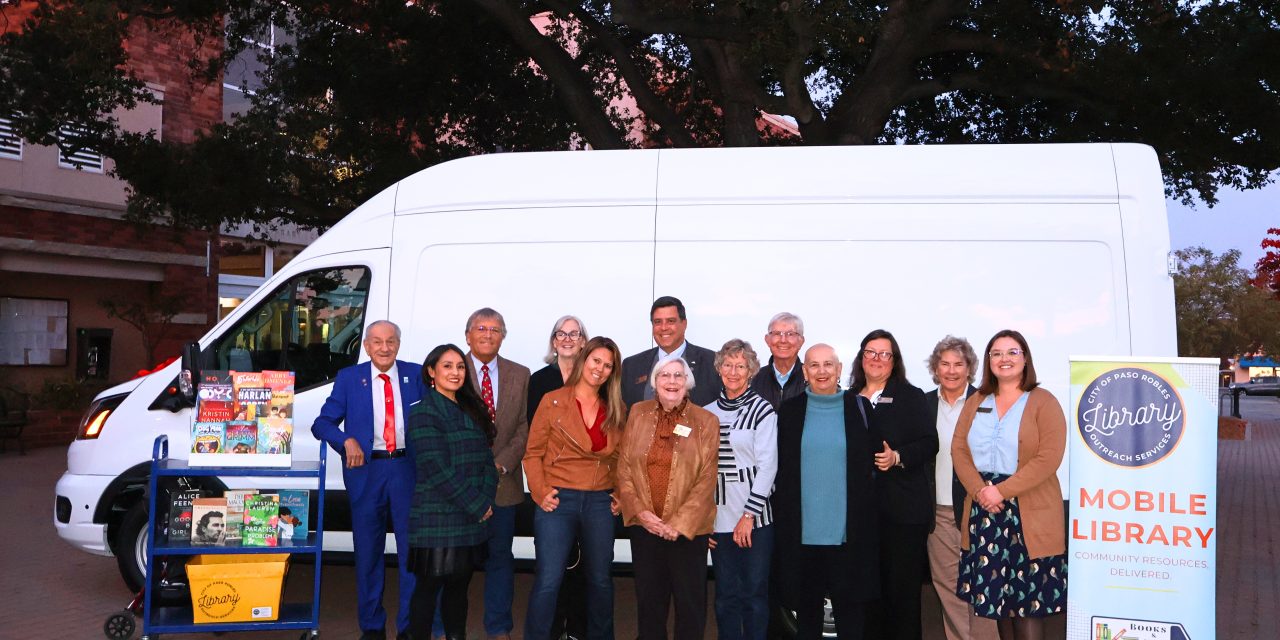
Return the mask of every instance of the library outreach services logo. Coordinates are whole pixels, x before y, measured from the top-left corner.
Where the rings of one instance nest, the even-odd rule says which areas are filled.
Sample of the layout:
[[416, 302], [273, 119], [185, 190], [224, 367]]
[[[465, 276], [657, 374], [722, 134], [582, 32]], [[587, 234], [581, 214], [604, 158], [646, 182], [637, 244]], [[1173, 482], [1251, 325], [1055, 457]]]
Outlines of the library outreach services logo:
[[1086, 386], [1077, 409], [1080, 435], [1093, 453], [1105, 461], [1124, 467], [1141, 467], [1157, 463], [1175, 449], [1183, 434], [1185, 426], [1183, 401], [1171, 384], [1159, 375], [1147, 370], [1133, 367], [1122, 367], [1105, 372]]

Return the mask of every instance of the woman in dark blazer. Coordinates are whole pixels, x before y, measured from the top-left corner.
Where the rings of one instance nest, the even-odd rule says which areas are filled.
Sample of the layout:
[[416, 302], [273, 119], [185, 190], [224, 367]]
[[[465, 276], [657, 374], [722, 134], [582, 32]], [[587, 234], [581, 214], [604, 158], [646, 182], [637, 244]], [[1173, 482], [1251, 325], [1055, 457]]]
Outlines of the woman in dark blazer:
[[785, 604], [796, 610], [799, 639], [814, 640], [823, 637], [824, 597], [830, 597], [838, 636], [847, 640], [863, 638], [865, 604], [879, 596], [877, 512], [873, 479], [875, 446], [882, 441], [870, 403], [858, 395], [838, 389], [841, 365], [832, 347], [820, 343], [807, 350], [802, 367], [808, 386], [803, 394], [783, 403], [779, 412], [777, 442], [778, 466], [772, 503], [775, 519], [780, 591]]
[[864, 338], [854, 363], [849, 390], [871, 401], [883, 441], [878, 443], [876, 457], [880, 536], [881, 602], [872, 609], [867, 621], [867, 637], [918, 640], [923, 636], [920, 615], [922, 586], [927, 565], [927, 537], [934, 515], [930, 476], [939, 445], [933, 418], [927, 413], [925, 393], [907, 381], [899, 347], [892, 334], [884, 330], [874, 330]]
[[553, 325], [550, 335], [548, 352], [544, 359], [547, 366], [533, 373], [529, 378], [527, 418], [532, 423], [537, 407], [546, 393], [563, 387], [573, 369], [576, 357], [589, 339], [585, 326], [576, 316], [566, 315], [558, 319]]
[[414, 457], [417, 478], [410, 515], [410, 542], [409, 567], [418, 581], [410, 602], [410, 637], [428, 639], [438, 597], [446, 636], [451, 640], [466, 639], [467, 595], [477, 545], [482, 545], [487, 537], [486, 520], [493, 514], [498, 478], [491, 447], [496, 429], [467, 372], [464, 353], [451, 343], [434, 348], [425, 360], [422, 370], [427, 389], [421, 402], [414, 406], [407, 420], [406, 432]]

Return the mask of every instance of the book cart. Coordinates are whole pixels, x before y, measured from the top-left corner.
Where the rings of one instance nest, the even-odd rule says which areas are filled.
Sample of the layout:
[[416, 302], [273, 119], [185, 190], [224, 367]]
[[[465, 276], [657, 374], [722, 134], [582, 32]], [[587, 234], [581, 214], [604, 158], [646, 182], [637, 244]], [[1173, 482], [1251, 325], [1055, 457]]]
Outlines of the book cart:
[[[318, 637], [325, 495], [326, 449], [321, 447], [318, 461], [295, 461], [288, 467], [233, 467], [189, 466], [186, 461], [168, 458], [169, 444], [167, 435], [160, 435], [154, 440], [149, 485], [149, 501], [147, 561], [145, 578], [142, 640], [155, 640], [160, 634], [244, 631], [300, 630], [302, 639]], [[197, 545], [188, 540], [168, 540], [162, 523], [157, 520], [158, 478], [163, 476], [207, 477], [213, 476], [293, 477], [316, 478], [318, 505], [313, 521], [314, 530], [303, 540], [281, 539], [277, 547], [245, 546], [236, 541], [222, 546]], [[261, 554], [266, 553], [285, 553], [293, 555], [310, 555], [314, 562], [314, 583], [311, 603], [281, 603], [278, 620], [195, 624], [191, 605], [158, 606], [153, 604], [153, 592], [159, 581], [157, 558], [164, 556], [189, 556], [209, 554]]]

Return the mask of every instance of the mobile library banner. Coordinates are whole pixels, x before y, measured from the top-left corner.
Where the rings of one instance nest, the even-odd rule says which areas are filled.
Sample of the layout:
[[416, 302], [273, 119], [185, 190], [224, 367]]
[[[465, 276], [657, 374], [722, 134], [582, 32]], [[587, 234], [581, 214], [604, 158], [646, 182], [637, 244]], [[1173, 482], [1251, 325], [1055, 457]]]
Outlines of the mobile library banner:
[[1137, 358], [1077, 357], [1071, 358], [1070, 509], [1068, 552], [1068, 640], [1206, 640], [1215, 636], [1217, 417], [1217, 359], [1200, 358]]

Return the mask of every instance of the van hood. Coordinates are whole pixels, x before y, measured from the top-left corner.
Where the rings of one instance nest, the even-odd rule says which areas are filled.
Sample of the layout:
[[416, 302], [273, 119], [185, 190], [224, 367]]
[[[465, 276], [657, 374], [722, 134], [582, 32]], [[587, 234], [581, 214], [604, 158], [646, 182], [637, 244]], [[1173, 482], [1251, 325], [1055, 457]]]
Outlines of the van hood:
[[94, 399], [97, 400], [105, 397], [131, 393], [133, 391], [141, 385], [143, 381], [152, 376], [159, 375], [165, 375], [166, 371], [162, 371], [156, 372], [121, 383], [106, 389], [97, 394]]

